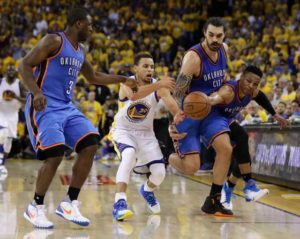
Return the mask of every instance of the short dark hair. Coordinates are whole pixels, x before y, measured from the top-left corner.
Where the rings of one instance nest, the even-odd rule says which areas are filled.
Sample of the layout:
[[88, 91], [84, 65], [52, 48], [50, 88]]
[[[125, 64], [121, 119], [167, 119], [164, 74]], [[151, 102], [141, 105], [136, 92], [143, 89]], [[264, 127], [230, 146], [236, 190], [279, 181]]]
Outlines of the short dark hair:
[[260, 79], [263, 75], [262, 71], [257, 67], [253, 65], [249, 65], [249, 67], [248, 65], [244, 71], [244, 73], [245, 73], [249, 72], [254, 74], [260, 77]]
[[145, 52], [141, 52], [137, 54], [134, 59], [134, 64], [137, 65], [138, 65], [141, 59], [144, 58], [149, 58], [153, 59], [152, 55], [149, 53]]
[[77, 21], [84, 20], [87, 18], [88, 12], [85, 8], [76, 7], [72, 9], [71, 9], [69, 13], [68, 14], [67, 21], [67, 25], [69, 26], [73, 26]]
[[203, 29], [203, 30], [205, 33], [208, 27], [208, 25], [212, 25], [216, 27], [223, 27], [225, 33], [226, 31], [226, 26], [225, 22], [222, 18], [218, 17], [212, 17], [208, 19], [205, 23]]

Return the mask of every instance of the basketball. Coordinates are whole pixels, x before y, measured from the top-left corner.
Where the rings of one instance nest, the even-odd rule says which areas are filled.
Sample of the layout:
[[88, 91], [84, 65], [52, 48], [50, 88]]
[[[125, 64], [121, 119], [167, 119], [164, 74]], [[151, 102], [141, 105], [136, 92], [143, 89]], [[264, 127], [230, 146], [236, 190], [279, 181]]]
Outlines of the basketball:
[[183, 104], [183, 110], [186, 116], [192, 119], [196, 120], [200, 120], [204, 118], [209, 114], [211, 110], [211, 106], [208, 102], [208, 98], [207, 95], [201, 92], [192, 92], [185, 97]]

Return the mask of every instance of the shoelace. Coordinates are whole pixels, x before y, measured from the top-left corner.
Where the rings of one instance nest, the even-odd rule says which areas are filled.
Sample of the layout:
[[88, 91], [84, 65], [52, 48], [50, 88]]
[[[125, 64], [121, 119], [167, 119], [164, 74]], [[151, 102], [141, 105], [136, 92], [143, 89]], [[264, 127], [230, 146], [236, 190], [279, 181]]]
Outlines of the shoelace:
[[47, 211], [45, 207], [37, 207], [37, 213], [38, 217], [44, 220], [48, 221], [47, 216], [46, 218], [46, 213]]
[[146, 194], [146, 198], [148, 203], [152, 206], [156, 205], [157, 203], [156, 204], [156, 199], [153, 192], [145, 192]]
[[126, 200], [122, 200], [122, 199], [118, 201], [116, 205], [117, 208], [123, 210], [127, 209], [127, 205], [125, 201]]
[[73, 201], [72, 201], [71, 205], [72, 205], [74, 212], [75, 216], [78, 217], [83, 217], [80, 212], [79, 209], [79, 205], [82, 203], [76, 200]]

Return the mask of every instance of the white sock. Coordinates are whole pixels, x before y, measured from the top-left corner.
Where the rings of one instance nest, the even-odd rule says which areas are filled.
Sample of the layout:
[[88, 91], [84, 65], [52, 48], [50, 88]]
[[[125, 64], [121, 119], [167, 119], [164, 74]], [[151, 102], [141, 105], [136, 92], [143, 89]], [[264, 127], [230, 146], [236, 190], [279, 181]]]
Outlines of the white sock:
[[144, 191], [151, 192], [153, 192], [154, 191], [156, 187], [154, 188], [149, 187], [148, 185], [148, 181], [146, 181], [144, 185]]
[[115, 194], [115, 202], [116, 202], [121, 199], [125, 199], [123, 200], [127, 201], [127, 197], [125, 192], [119, 192]]

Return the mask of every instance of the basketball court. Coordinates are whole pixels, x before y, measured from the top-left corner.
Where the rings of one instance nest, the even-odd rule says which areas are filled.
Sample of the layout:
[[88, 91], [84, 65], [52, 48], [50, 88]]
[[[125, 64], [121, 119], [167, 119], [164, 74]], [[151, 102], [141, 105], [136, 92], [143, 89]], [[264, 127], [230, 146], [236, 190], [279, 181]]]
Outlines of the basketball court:
[[22, 238], [31, 239], [61, 239], [122, 238], [155, 238], [159, 239], [166, 238], [186, 238], [233, 239], [298, 238], [300, 234], [300, 205], [299, 192], [285, 189], [274, 185], [260, 183], [259, 185], [268, 188], [271, 193], [260, 202], [254, 203], [246, 203], [242, 197], [238, 196], [233, 199], [235, 216], [231, 218], [223, 218], [206, 215], [200, 211], [200, 207], [209, 191], [208, 183], [211, 177], [207, 175], [188, 178], [169, 173], [159, 190], [156, 194], [160, 202], [162, 210], [161, 215], [150, 215], [147, 211], [147, 206], [137, 192], [145, 177], [133, 175], [128, 192], [128, 205], [134, 211], [134, 215], [130, 220], [122, 222], [113, 221], [111, 215], [115, 189], [114, 185], [116, 166], [107, 167], [96, 161], [90, 175], [78, 199], [82, 202], [81, 209], [82, 214], [91, 220], [91, 225], [87, 227], [81, 227], [71, 223], [57, 216], [54, 212], [60, 201], [65, 195], [70, 178], [72, 161], [63, 161], [46, 196], [45, 202], [48, 210], [49, 220], [53, 221], [55, 228], [51, 230], [35, 230], [30, 223], [23, 218], [23, 212], [27, 205], [32, 199], [35, 181], [40, 162], [33, 160], [8, 160], [7, 165], [9, 173], [8, 178], [0, 180], [0, 220], [1, 224], [0, 237], [4, 239]]

